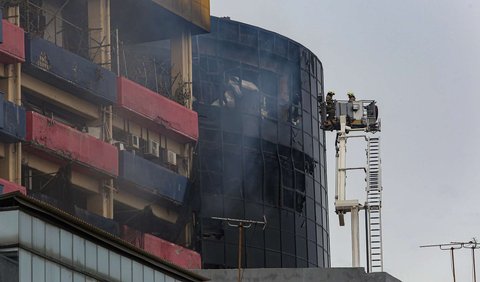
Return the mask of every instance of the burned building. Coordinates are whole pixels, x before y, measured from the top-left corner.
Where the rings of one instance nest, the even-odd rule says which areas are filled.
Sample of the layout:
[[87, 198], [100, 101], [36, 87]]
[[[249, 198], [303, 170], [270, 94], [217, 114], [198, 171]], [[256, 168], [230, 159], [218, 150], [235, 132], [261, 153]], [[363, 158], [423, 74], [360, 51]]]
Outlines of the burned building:
[[[3, 41], [0, 45], [0, 157], [0, 192], [18, 191], [52, 205], [156, 255], [184, 267], [197, 268], [201, 266], [200, 255], [192, 250], [191, 213], [188, 202], [191, 186], [193, 151], [198, 138], [198, 116], [191, 108], [191, 36], [209, 31], [210, 21], [209, 0], [154, 1], [148, 0], [2, 0], [3, 15], [0, 33]], [[181, 77], [184, 82], [182, 103], [167, 98], [164, 92], [176, 92], [175, 86], [151, 91], [125, 60], [129, 46], [162, 40], [172, 46], [162, 65], [168, 64], [168, 76]], [[129, 19], [133, 12], [141, 16], [133, 26]]]
[[[224, 217], [268, 221], [266, 228], [254, 227], [247, 229], [239, 245], [243, 247], [243, 265], [247, 267], [328, 267], [330, 263], [326, 177], [325, 172], [325, 136], [319, 125], [318, 104], [323, 94], [323, 72], [321, 63], [308, 49], [281, 35], [242, 23], [216, 18], [210, 21], [208, 0], [155, 1], [151, 0], [3, 0], [2, 39], [0, 46], [0, 168], [0, 192], [19, 191], [63, 210], [156, 255], [188, 268], [232, 268], [237, 266], [238, 230], [212, 217]], [[134, 25], [127, 20], [132, 10], [141, 16]]]
[[195, 164], [195, 191], [198, 201], [196, 235], [198, 249], [202, 254], [204, 268], [234, 268], [238, 266], [237, 258], [239, 239], [238, 229], [212, 217], [243, 219], [262, 221], [264, 216], [267, 222], [265, 230], [260, 226], [245, 229], [241, 243], [243, 247], [243, 266], [250, 268], [275, 267], [329, 267], [330, 261], [324, 131], [320, 129], [319, 103], [323, 94], [323, 71], [321, 62], [311, 51], [294, 41], [278, 34], [253, 26], [223, 18], [213, 18], [210, 33], [195, 37], [193, 41], [193, 77], [194, 109], [199, 115], [199, 139]]

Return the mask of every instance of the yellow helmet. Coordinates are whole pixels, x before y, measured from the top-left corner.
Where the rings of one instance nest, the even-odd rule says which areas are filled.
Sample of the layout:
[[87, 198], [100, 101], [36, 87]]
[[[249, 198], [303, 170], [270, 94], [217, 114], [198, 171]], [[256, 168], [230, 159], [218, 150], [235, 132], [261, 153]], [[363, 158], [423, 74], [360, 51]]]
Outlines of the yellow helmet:
[[350, 91], [348, 93], [347, 91], [347, 96], [350, 97], [355, 97], [354, 93]]

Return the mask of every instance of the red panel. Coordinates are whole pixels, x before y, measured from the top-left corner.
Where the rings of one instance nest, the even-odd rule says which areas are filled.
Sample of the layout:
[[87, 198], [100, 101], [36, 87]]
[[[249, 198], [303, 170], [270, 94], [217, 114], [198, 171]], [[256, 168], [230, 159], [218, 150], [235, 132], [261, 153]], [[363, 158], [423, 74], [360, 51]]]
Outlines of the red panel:
[[122, 226], [122, 239], [162, 259], [184, 268], [189, 269], [201, 269], [201, 258], [200, 254], [196, 252], [149, 234], [144, 234], [127, 226]]
[[3, 187], [3, 194], [15, 192], [19, 191], [21, 193], [25, 195], [26, 195], [26, 188], [18, 184], [0, 178], [0, 185], [4, 186]]
[[198, 141], [198, 117], [196, 112], [186, 108], [175, 102], [138, 84], [123, 77], [118, 77], [118, 106], [134, 114], [139, 118], [146, 119], [170, 131], [179, 137], [186, 140], [194, 141]]
[[166, 260], [176, 265], [189, 269], [201, 269], [201, 259], [200, 254], [196, 252], [164, 240], [157, 237], [153, 235], [148, 234], [144, 234], [144, 250], [151, 253], [156, 256]]
[[9, 64], [19, 62], [24, 62], [25, 60], [24, 30], [21, 28], [11, 23], [6, 20], [2, 20], [3, 28], [3, 43], [0, 44], [0, 63]]
[[27, 112], [27, 139], [33, 146], [46, 151], [52, 152], [61, 157], [73, 160], [81, 164], [95, 169], [112, 176], [118, 176], [118, 153], [116, 147], [61, 123], [34, 112]]

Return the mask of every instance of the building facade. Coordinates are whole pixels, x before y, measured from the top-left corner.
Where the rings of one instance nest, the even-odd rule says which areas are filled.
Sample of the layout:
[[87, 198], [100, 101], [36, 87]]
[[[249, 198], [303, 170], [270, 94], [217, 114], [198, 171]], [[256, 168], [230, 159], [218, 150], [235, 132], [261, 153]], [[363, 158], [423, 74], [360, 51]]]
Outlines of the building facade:
[[[209, 0], [162, 1], [158, 0], [89, 0], [63, 1], [52, 0], [16, 1], [4, 0], [3, 4], [2, 39], [0, 46], [0, 162], [0, 187], [3, 192], [18, 191], [57, 207], [158, 256], [188, 268], [236, 268], [239, 242], [238, 231], [212, 216], [267, 221], [266, 229], [256, 226], [245, 230], [241, 241], [243, 265], [247, 267], [328, 267], [330, 263], [327, 196], [325, 169], [325, 136], [319, 125], [318, 103], [323, 98], [323, 71], [321, 63], [308, 49], [285, 37], [259, 28], [225, 19], [209, 19]], [[132, 11], [141, 16], [131, 23]]]
[[[17, 190], [58, 207], [111, 233], [163, 257], [170, 256], [185, 267], [198, 268], [200, 264], [200, 255], [187, 249], [192, 247], [192, 226], [187, 199], [191, 189], [190, 180], [192, 174], [193, 150], [198, 139], [198, 116], [191, 108], [192, 63], [191, 44], [192, 35], [208, 32], [210, 24], [209, 0], [162, 1], [140, 0], [113, 1], [107, 0], [86, 0], [64, 1], [53, 0], [13, 1], [1, 1], [3, 12], [0, 51], [0, 185], [4, 192]], [[126, 64], [125, 53], [129, 46], [153, 41], [163, 41], [171, 45], [170, 52], [162, 63], [167, 69], [168, 82], [180, 76], [182, 83], [171, 83], [166, 87], [150, 90], [139, 76], [131, 76], [137, 70]], [[174, 250], [188, 253], [191, 260], [184, 261], [176, 256]], [[167, 246], [170, 242], [177, 243], [170, 253], [164, 253], [159, 246]], [[142, 15], [135, 18], [135, 25], [130, 24], [133, 14]]]
[[204, 268], [237, 268], [238, 262], [239, 230], [223, 221], [211, 217], [216, 217], [262, 221], [266, 219], [266, 228], [255, 226], [245, 229], [241, 241], [243, 248], [242, 264], [249, 268], [278, 267], [329, 267], [330, 261], [324, 131], [320, 129], [319, 103], [323, 100], [323, 71], [321, 63], [308, 49], [281, 35], [256, 27], [222, 18], [213, 18], [211, 28], [211, 33], [197, 36], [194, 40], [193, 79], [194, 107], [199, 117], [199, 138], [195, 168], [195, 197], [198, 201], [196, 235], [198, 249], [202, 254]]
[[61, 282], [90, 282], [103, 281], [120, 282], [157, 282], [206, 281], [207, 279], [199, 275], [195, 274], [166, 261], [161, 260], [111, 235], [49, 205], [20, 194], [0, 196], [0, 222], [2, 226], [0, 233], [0, 280], [4, 282], [28, 282], [32, 281]]

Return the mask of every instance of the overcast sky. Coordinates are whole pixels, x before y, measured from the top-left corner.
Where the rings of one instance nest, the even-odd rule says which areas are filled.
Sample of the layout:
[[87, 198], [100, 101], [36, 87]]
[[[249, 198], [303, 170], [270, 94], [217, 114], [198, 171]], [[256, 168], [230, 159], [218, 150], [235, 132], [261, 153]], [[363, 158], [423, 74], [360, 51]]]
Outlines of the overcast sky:
[[[354, 91], [358, 99], [374, 99], [378, 101], [382, 123], [381, 131], [384, 198], [383, 219], [385, 270], [403, 281], [452, 281], [449, 253], [435, 249], [420, 249], [419, 245], [471, 240], [472, 236], [480, 239], [480, 131], [478, 122], [480, 118], [480, 2], [472, 0], [397, 0], [288, 0], [211, 0], [211, 13], [216, 16], [225, 16], [274, 31], [295, 40], [313, 51], [324, 64], [325, 90], [335, 90], [337, 99], [347, 99], [345, 93], [350, 90]], [[334, 133], [328, 133], [328, 176], [330, 199], [330, 222], [332, 266], [350, 266], [351, 259], [349, 226], [340, 228], [334, 210]], [[456, 251], [457, 281], [472, 281], [471, 254], [469, 250]], [[365, 201], [363, 176], [353, 174], [347, 180], [348, 195]], [[348, 144], [348, 164], [354, 166], [364, 163], [364, 144], [356, 141]]]

